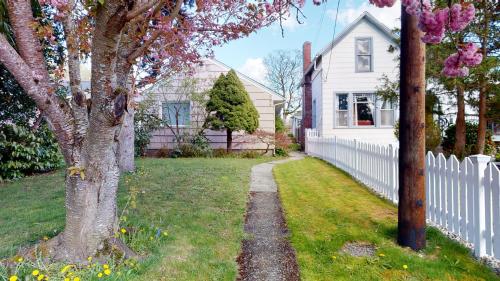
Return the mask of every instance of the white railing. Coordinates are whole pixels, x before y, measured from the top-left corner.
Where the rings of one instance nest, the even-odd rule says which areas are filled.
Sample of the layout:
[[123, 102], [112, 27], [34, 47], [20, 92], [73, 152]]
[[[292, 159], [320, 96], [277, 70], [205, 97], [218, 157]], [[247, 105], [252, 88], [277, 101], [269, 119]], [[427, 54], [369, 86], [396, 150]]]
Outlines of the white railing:
[[[500, 259], [500, 172], [494, 163], [490, 163], [490, 157], [483, 155], [476, 155], [466, 158], [461, 162], [453, 155], [447, 159], [440, 153], [436, 158], [430, 151], [426, 157], [426, 215], [429, 222], [457, 236], [461, 240], [473, 244], [475, 256], [490, 256]], [[316, 130], [306, 130], [306, 149], [307, 154], [324, 160], [345, 171], [384, 197], [398, 204], [398, 148], [391, 145], [385, 145], [373, 144], [352, 139], [343, 139], [335, 137], [320, 137]]]

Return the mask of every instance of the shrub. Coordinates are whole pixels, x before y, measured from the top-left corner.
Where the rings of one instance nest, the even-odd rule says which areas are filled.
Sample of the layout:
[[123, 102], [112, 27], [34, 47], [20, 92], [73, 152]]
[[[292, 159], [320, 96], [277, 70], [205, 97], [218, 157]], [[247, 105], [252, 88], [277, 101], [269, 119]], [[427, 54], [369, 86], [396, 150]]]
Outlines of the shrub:
[[146, 149], [150, 142], [153, 131], [157, 130], [161, 126], [162, 120], [158, 116], [156, 112], [151, 111], [151, 107], [153, 107], [154, 100], [148, 97], [147, 99], [139, 104], [134, 116], [134, 126], [135, 138], [134, 143], [136, 156], [144, 156], [146, 152]]
[[283, 133], [276, 133], [275, 138], [275, 154], [278, 156], [288, 156], [288, 154], [289, 148], [292, 143], [291, 139], [285, 134]]
[[55, 138], [46, 125], [41, 126], [35, 133], [26, 128], [21, 126], [11, 125], [3, 125], [0, 129], [0, 180], [10, 179], [14, 179], [35, 173], [45, 172], [59, 168], [64, 164]]
[[240, 157], [245, 158], [252, 159], [261, 157], [261, 153], [257, 152], [259, 151], [251, 150], [246, 150], [239, 154]]
[[275, 118], [275, 132], [278, 133], [284, 133], [285, 131], [285, 125], [283, 120], [280, 116], [276, 115]]
[[300, 151], [301, 147], [302, 146], [298, 143], [291, 143], [288, 147], [289, 151]]
[[[432, 116], [426, 116], [426, 120], [425, 125], [426, 123], [425, 140], [425, 146], [426, 151], [435, 151], [436, 148], [440, 145], [441, 141], [441, 130], [438, 125], [437, 122], [432, 119]], [[399, 129], [400, 125], [398, 120], [394, 126], [394, 133], [395, 137], [399, 140]]]
[[[464, 157], [475, 153], [476, 149], [478, 124], [470, 122], [466, 122], [466, 141]], [[452, 154], [456, 139], [455, 136], [456, 129], [456, 125], [454, 124], [448, 127], [445, 131], [445, 135], [443, 139], [442, 145], [444, 150], [447, 154]], [[492, 140], [492, 132], [487, 129], [485, 145], [484, 154], [489, 155], [494, 154], [495, 150], [494, 142]]]

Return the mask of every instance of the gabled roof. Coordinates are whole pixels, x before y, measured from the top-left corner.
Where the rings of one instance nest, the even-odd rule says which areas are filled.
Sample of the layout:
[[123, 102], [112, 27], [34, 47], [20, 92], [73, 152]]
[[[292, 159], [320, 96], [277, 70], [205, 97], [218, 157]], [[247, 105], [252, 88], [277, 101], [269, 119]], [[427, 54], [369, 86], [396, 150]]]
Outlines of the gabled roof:
[[385, 25], [379, 21], [372, 15], [369, 12], [365, 11], [355, 20], [351, 23], [333, 40], [317, 54], [314, 58], [312, 62], [304, 73], [305, 74], [309, 73], [313, 69], [315, 61], [320, 58], [326, 53], [332, 49], [340, 42], [356, 27], [364, 20], [368, 21], [370, 23], [383, 34], [387, 36], [388, 39], [396, 43], [397, 38], [389, 28]]
[[[233, 69], [237, 74], [239, 78], [245, 80], [260, 89], [269, 94], [273, 96], [273, 101], [285, 101], [284, 97], [274, 91], [268, 87], [261, 83], [238, 71], [234, 69]], [[206, 58], [206, 60], [210, 60], [211, 62], [220, 66], [227, 69], [228, 71], [232, 69], [231, 67], [218, 60], [214, 58]]]

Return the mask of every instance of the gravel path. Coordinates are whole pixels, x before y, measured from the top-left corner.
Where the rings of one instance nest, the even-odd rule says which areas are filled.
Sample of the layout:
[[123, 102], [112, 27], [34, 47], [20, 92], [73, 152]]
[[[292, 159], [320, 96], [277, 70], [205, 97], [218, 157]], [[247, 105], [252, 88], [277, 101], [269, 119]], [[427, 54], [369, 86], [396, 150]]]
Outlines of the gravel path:
[[299, 274], [299, 270], [294, 250], [287, 239], [288, 232], [285, 220], [282, 211], [280, 200], [277, 191], [277, 186], [272, 173], [273, 166], [276, 164], [301, 159], [303, 155], [297, 154], [293, 154], [290, 158], [278, 161], [256, 165], [252, 169], [250, 193], [245, 222], [245, 231], [250, 238], [243, 241], [242, 248], [242, 252], [238, 258], [238, 262], [240, 266], [240, 276], [237, 280], [243, 280], [248, 281], [252, 280], [264, 281], [285, 280], [289, 281], [300, 280]]

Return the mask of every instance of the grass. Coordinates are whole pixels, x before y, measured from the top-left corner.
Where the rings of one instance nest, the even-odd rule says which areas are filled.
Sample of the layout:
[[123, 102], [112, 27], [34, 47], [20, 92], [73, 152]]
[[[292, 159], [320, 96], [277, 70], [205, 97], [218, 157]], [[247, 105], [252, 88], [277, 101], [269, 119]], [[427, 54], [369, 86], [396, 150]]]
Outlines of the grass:
[[[323, 161], [311, 158], [305, 159], [276, 166], [274, 171], [280, 190], [280, 194], [288, 225], [291, 232], [291, 242], [296, 250], [301, 273], [302, 280], [500, 280], [490, 269], [474, 261], [468, 249], [447, 238], [434, 228], [428, 228], [427, 249], [417, 253], [396, 245], [395, 240], [397, 229], [397, 209], [393, 205], [378, 197], [356, 182], [348, 175]], [[343, 244], [352, 241], [358, 241], [371, 243], [377, 246], [376, 256], [358, 258], [349, 256], [341, 251]]]
[[[137, 162], [139, 172], [124, 175], [120, 183], [119, 202], [121, 209], [127, 206], [122, 217], [122, 225], [144, 230], [130, 237], [124, 235], [133, 249], [142, 254], [147, 254], [147, 258], [132, 270], [127, 268], [127, 273], [113, 280], [234, 280], [237, 274], [236, 257], [240, 249], [240, 243], [243, 236], [243, 221], [249, 183], [250, 170], [253, 165], [270, 160], [265, 158], [259, 159], [142, 159]], [[0, 259], [9, 257], [15, 254], [20, 246], [32, 244], [44, 237], [52, 237], [64, 228], [64, 187], [63, 170], [54, 173], [26, 178], [15, 182], [0, 185]], [[88, 278], [83, 280], [97, 280], [95, 271]], [[168, 234], [159, 238], [156, 232]]]

